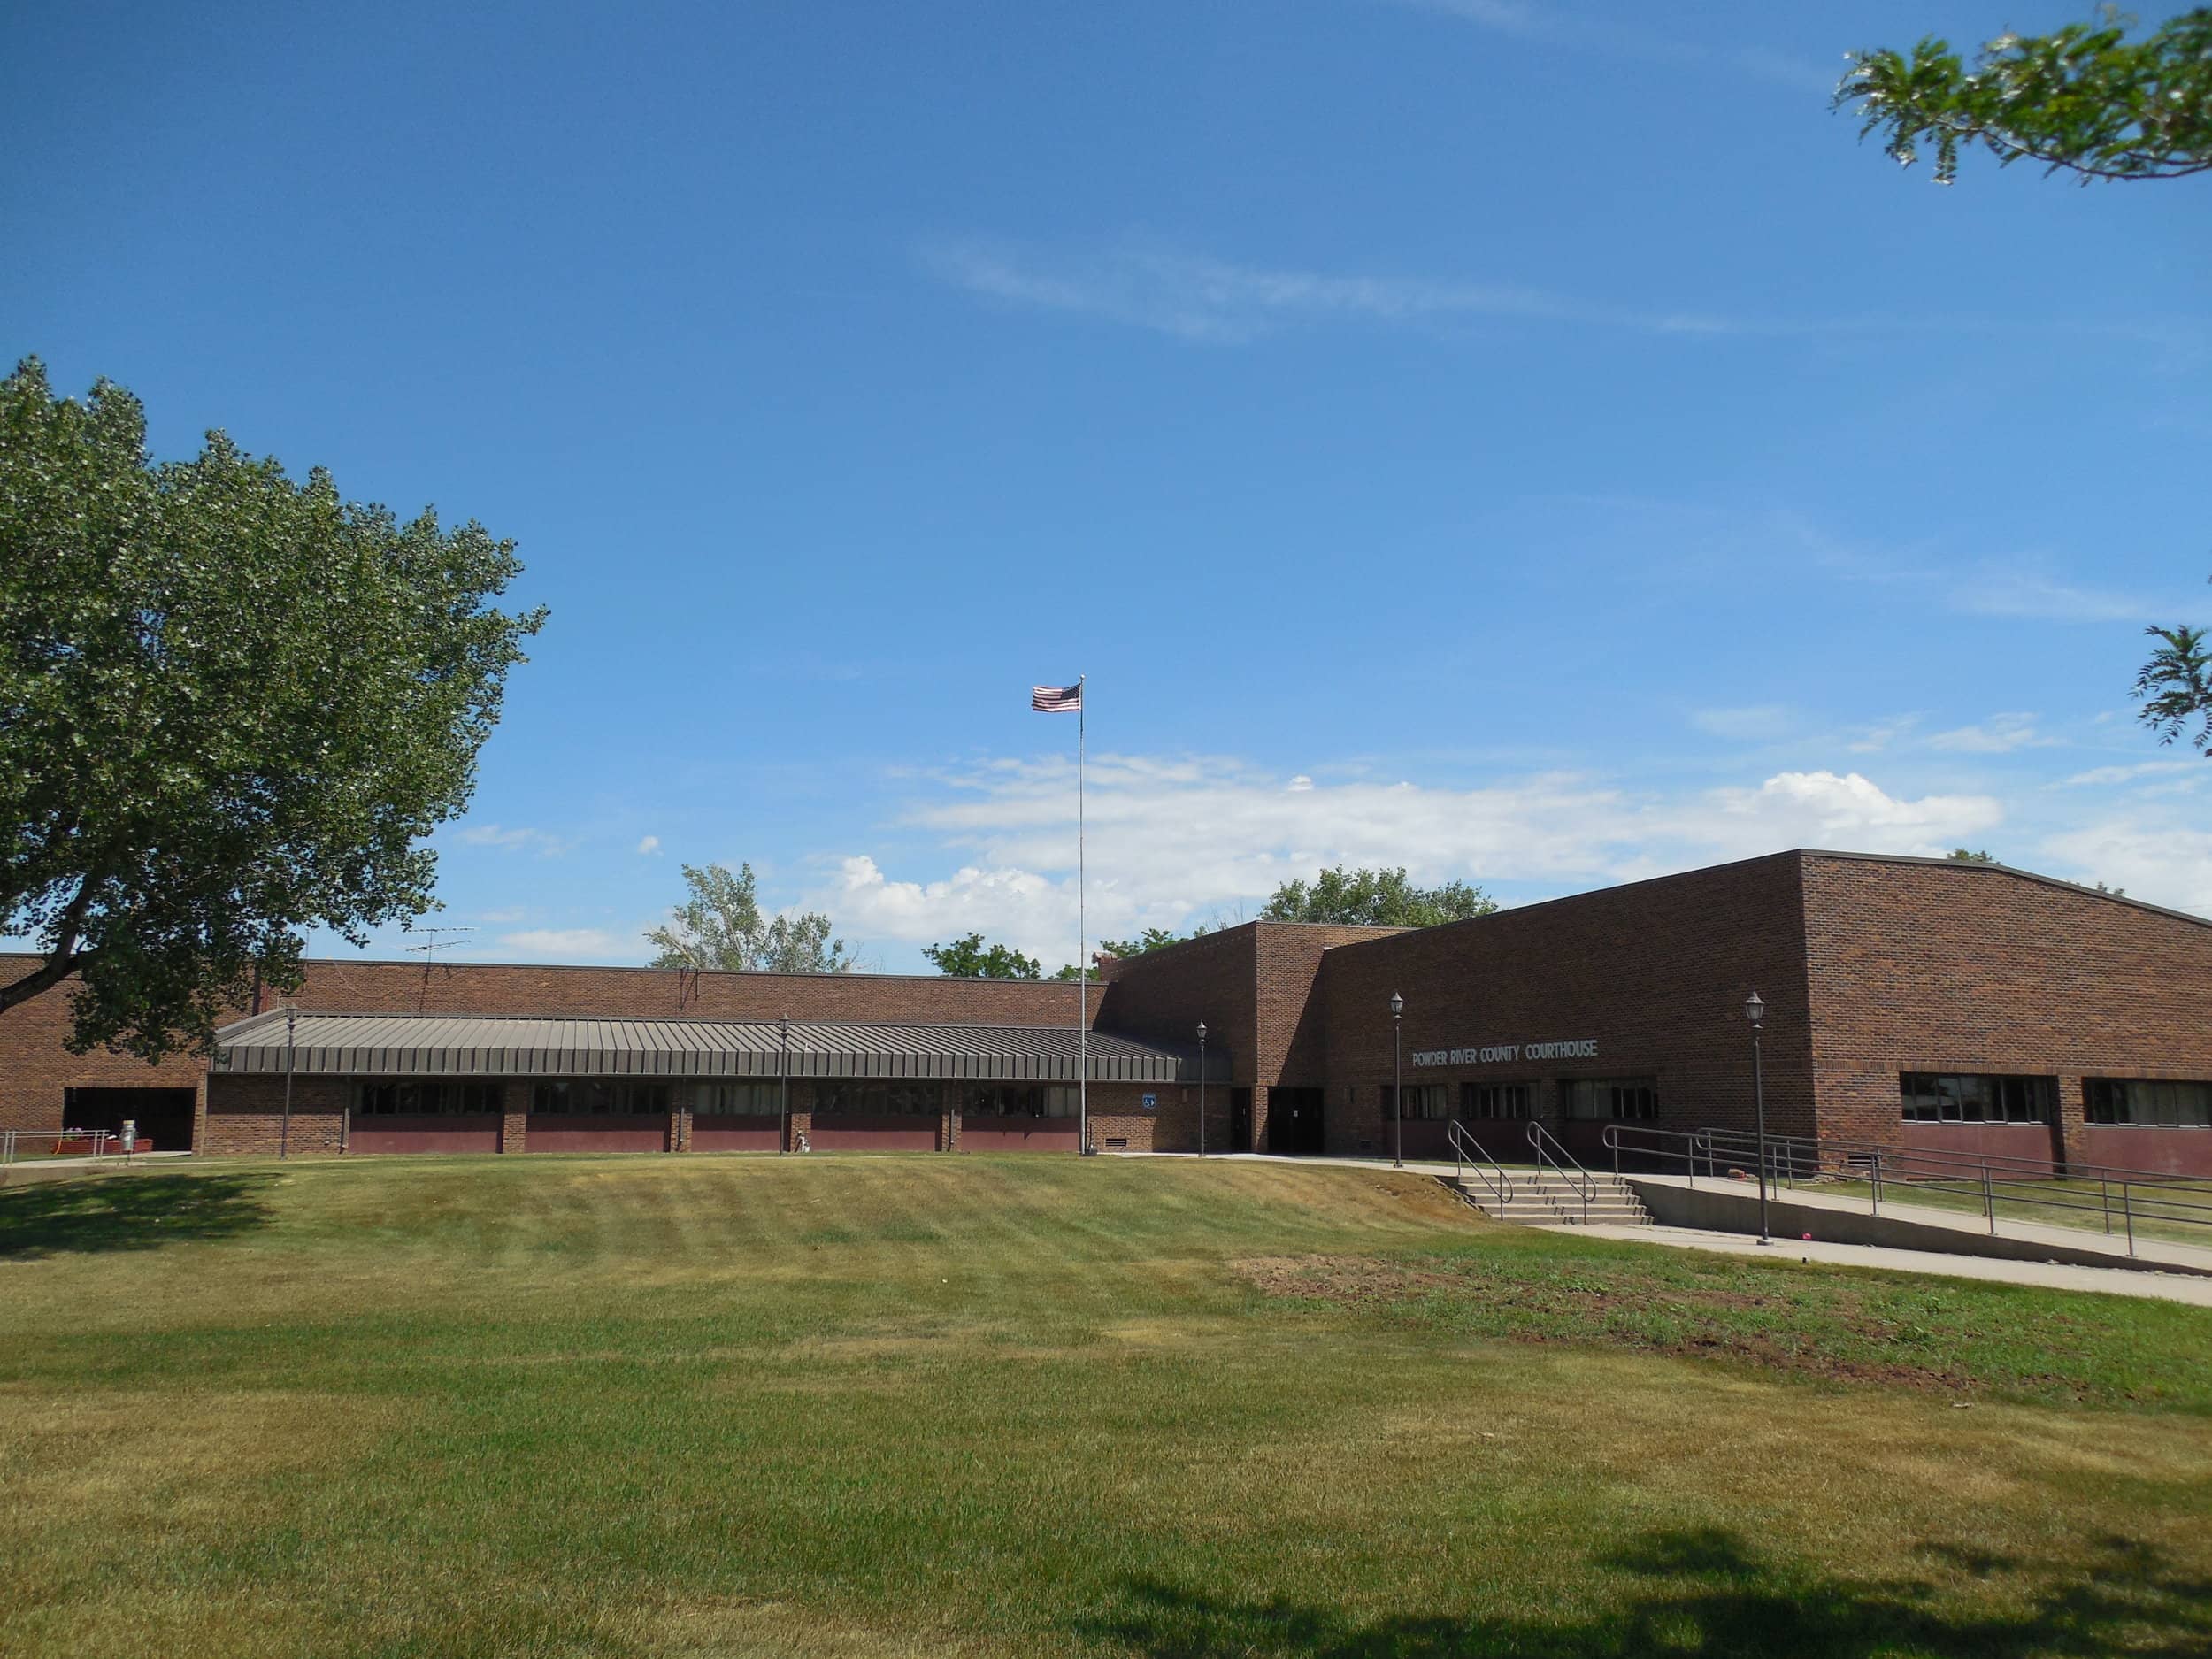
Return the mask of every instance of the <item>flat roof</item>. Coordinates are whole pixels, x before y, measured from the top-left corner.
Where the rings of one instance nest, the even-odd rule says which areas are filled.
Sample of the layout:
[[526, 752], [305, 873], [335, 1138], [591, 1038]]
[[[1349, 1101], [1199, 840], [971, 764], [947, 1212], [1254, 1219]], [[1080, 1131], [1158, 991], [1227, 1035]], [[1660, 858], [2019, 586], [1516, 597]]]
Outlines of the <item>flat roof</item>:
[[[776, 1022], [419, 1014], [299, 1012], [288, 1041], [286, 1012], [280, 1008], [219, 1029], [211, 1070], [220, 1074], [495, 1077], [603, 1076], [655, 1078], [864, 1078], [1061, 1082], [1195, 1083], [1199, 1078], [1196, 1055], [1098, 1032], [1089, 1033], [1082, 1066], [1073, 1027], [790, 1022], [787, 1034]], [[1226, 1079], [1229, 1062], [1216, 1048], [1207, 1056], [1209, 1078]]]

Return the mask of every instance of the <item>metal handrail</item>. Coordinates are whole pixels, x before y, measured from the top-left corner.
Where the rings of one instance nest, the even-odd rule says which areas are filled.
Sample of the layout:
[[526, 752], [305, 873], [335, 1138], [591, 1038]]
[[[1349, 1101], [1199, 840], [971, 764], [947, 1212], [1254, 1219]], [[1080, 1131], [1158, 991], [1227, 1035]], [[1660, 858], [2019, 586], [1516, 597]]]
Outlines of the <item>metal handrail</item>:
[[[1868, 1181], [1870, 1211], [1878, 1215], [1884, 1196], [1898, 1187], [1954, 1193], [1978, 1200], [1991, 1233], [1997, 1232], [1997, 1202], [2096, 1217], [2106, 1233], [2124, 1233], [2131, 1256], [2136, 1254], [2136, 1223], [2149, 1220], [2212, 1231], [2212, 1206], [2200, 1186], [2157, 1172], [1988, 1154], [1770, 1133], [1766, 1138], [1769, 1178], [1791, 1183], [1832, 1171]], [[1709, 1179], [1722, 1167], [1756, 1161], [1757, 1139], [1749, 1132], [1714, 1128], [1677, 1132], [1641, 1125], [1608, 1125], [1602, 1141], [1617, 1159], [1622, 1153], [1684, 1164], [1694, 1185], [1701, 1159]], [[2082, 1190], [2093, 1182], [2095, 1196]]]
[[1465, 1131], [1461, 1123], [1454, 1118], [1448, 1125], [1448, 1141], [1454, 1152], [1455, 1169], [1455, 1178], [1463, 1192], [1463, 1169], [1471, 1167], [1502, 1206], [1513, 1202], [1514, 1187], [1506, 1168]]
[[1540, 1121], [1532, 1120], [1529, 1125], [1527, 1137], [1535, 1153], [1535, 1160], [1540, 1171], [1548, 1164], [1581, 1199], [1583, 1224], [1588, 1225], [1589, 1206], [1597, 1191], [1595, 1179], [1544, 1126]]

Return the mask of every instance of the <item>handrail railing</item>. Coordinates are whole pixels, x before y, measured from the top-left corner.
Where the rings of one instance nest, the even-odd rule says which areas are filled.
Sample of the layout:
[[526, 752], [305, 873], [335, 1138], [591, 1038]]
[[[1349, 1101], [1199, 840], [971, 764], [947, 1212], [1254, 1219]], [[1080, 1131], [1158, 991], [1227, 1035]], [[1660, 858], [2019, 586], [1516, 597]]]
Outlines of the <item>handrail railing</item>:
[[1583, 1224], [1588, 1225], [1590, 1205], [1597, 1192], [1595, 1179], [1546, 1128], [1540, 1121], [1532, 1120], [1526, 1135], [1535, 1153], [1535, 1161], [1540, 1172], [1548, 1165], [1581, 1200]]
[[[2154, 1171], [1986, 1153], [1903, 1146], [1864, 1141], [1770, 1134], [1765, 1137], [1768, 1180], [1793, 1187], [1808, 1179], [1864, 1181], [1872, 1214], [1900, 1187], [1964, 1197], [1976, 1202], [1992, 1234], [1997, 1233], [2000, 1204], [2090, 1217], [2108, 1234], [2124, 1233], [2130, 1256], [2137, 1254], [2137, 1224], [2147, 1221], [2204, 1231], [2204, 1243], [2212, 1244], [2212, 1194], [2202, 1184]], [[1723, 1169], [1755, 1164], [1760, 1140], [1749, 1131], [1714, 1128], [1679, 1132], [1641, 1125], [1607, 1125], [1602, 1141], [1615, 1154], [1682, 1164], [1694, 1186], [1701, 1163], [1708, 1179], [1717, 1179]]]
[[1502, 1207], [1513, 1201], [1514, 1190], [1510, 1177], [1504, 1167], [1455, 1119], [1449, 1122], [1447, 1138], [1455, 1156], [1455, 1179], [1464, 1191], [1464, 1169], [1471, 1168]]

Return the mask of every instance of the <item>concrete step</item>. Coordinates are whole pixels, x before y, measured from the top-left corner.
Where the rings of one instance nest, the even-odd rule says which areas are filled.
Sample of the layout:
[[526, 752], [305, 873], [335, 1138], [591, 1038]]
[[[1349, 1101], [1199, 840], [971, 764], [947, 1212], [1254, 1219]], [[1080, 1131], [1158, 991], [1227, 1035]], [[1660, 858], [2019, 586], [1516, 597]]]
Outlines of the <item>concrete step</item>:
[[1605, 1175], [1578, 1183], [1549, 1172], [1540, 1175], [1517, 1171], [1510, 1175], [1512, 1199], [1504, 1202], [1479, 1178], [1440, 1177], [1441, 1182], [1492, 1218], [1523, 1225], [1650, 1225], [1654, 1220], [1632, 1187], [1620, 1179]]

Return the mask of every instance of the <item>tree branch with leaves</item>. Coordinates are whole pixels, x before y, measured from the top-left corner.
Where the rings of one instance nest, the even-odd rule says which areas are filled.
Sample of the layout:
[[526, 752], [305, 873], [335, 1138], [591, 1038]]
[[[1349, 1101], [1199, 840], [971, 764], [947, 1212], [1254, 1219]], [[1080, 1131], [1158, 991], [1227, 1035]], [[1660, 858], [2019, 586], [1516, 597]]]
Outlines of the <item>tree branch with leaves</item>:
[[1880, 131], [1889, 157], [1909, 167], [1932, 145], [1936, 182], [1954, 182], [1962, 149], [1979, 144], [2007, 166], [2024, 159], [2088, 181], [2174, 179], [2212, 170], [2212, 8], [2196, 8], [2174, 18], [2138, 41], [2128, 38], [2132, 19], [2107, 4], [2093, 22], [2068, 25], [2042, 36], [2001, 35], [1986, 43], [1970, 68], [1944, 39], [1925, 36], [1907, 53], [1887, 49], [1856, 52], [1833, 97], [1833, 107], [1857, 106], [1863, 138]]
[[767, 916], [759, 906], [757, 877], [748, 863], [733, 873], [717, 862], [703, 867], [680, 866], [690, 896], [673, 911], [669, 924], [649, 929], [645, 937], [660, 949], [652, 966], [735, 972], [841, 973], [856, 972], [864, 963], [847, 941], [834, 938], [832, 919], [818, 911]]

